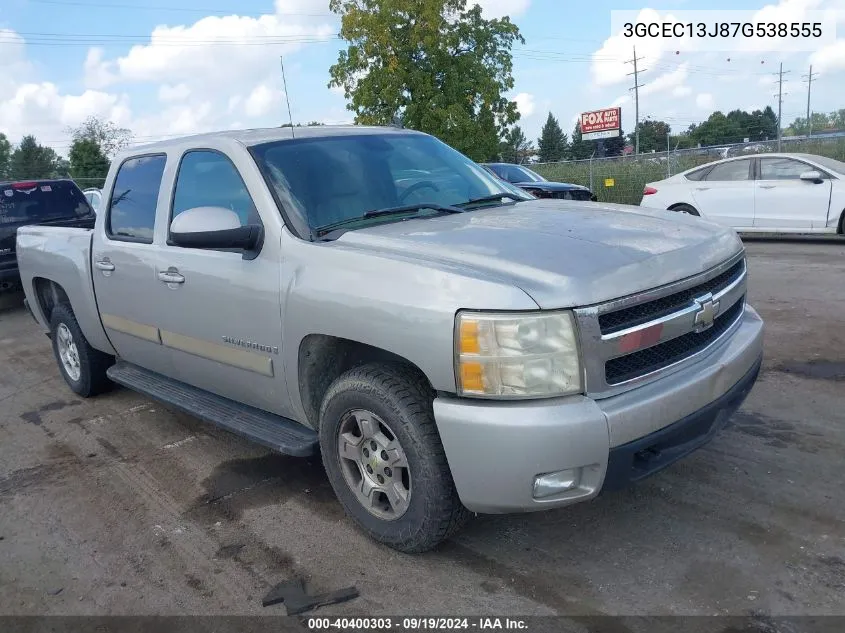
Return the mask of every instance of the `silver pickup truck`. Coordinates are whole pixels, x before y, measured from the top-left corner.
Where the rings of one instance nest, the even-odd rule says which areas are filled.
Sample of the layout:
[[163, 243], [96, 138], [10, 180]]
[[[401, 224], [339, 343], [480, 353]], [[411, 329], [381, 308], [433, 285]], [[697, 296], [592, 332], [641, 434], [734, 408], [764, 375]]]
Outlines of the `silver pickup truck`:
[[402, 129], [349, 126], [259, 130], [202, 135], [126, 150], [113, 161], [94, 229], [27, 227], [17, 233], [17, 254], [28, 307], [50, 337], [60, 371], [72, 391], [87, 398], [117, 383], [284, 453], [303, 457], [320, 452], [329, 481], [349, 516], [373, 538], [405, 552], [426, 551], [454, 533], [470, 514], [543, 510], [580, 502], [650, 475], [701, 446], [722, 428], [754, 384], [761, 363], [763, 322], [746, 301], [746, 263], [742, 243], [733, 231], [682, 214], [586, 202], [539, 200], [510, 185], [431, 136]]

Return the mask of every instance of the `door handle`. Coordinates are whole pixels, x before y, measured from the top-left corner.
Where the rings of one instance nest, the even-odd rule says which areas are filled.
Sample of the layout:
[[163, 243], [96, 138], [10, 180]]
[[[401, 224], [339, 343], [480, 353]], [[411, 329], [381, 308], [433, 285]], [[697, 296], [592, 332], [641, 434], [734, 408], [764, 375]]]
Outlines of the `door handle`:
[[100, 260], [95, 262], [95, 266], [100, 270], [105, 271], [115, 271], [115, 266], [107, 259], [103, 259], [105, 260]]
[[698, 191], [706, 191], [710, 189], [709, 187], [699, 187], [694, 190]]
[[185, 277], [180, 274], [174, 269], [168, 269], [167, 271], [163, 271], [158, 273], [158, 278], [163, 282], [170, 284], [180, 284], [185, 282]]
[[775, 185], [760, 185], [760, 188], [765, 189], [771, 189], [775, 188]]

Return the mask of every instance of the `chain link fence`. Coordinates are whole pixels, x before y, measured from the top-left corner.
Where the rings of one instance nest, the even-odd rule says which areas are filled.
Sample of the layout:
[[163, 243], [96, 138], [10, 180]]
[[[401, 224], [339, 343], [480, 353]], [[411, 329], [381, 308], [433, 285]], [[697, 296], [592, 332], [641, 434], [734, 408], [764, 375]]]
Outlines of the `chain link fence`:
[[[757, 142], [649, 153], [644, 154], [549, 163], [537, 163], [530, 165], [532, 169], [549, 180], [577, 184], [589, 187], [596, 195], [599, 201], [637, 205], [641, 201], [643, 189], [646, 183], [662, 180], [680, 172], [724, 158], [777, 151], [777, 141], [761, 141]], [[797, 137], [786, 137], [782, 139], [782, 152], [815, 154], [845, 161], [845, 133], [841, 136]]]

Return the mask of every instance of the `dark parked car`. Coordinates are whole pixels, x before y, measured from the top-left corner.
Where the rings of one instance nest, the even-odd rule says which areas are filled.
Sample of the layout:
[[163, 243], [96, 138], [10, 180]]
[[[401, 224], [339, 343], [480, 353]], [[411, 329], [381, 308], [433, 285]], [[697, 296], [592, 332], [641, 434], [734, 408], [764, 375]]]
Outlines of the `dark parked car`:
[[525, 190], [540, 198], [549, 198], [586, 201], [596, 201], [596, 197], [589, 188], [574, 184], [548, 181], [537, 173], [521, 165], [506, 163], [488, 163], [483, 165], [500, 178]]
[[0, 182], [0, 290], [8, 290], [18, 285], [19, 281], [18, 267], [15, 253], [17, 228], [26, 225], [44, 225], [89, 228], [93, 228], [96, 216], [92, 208], [77, 185], [72, 180], [38, 180], [34, 181]]

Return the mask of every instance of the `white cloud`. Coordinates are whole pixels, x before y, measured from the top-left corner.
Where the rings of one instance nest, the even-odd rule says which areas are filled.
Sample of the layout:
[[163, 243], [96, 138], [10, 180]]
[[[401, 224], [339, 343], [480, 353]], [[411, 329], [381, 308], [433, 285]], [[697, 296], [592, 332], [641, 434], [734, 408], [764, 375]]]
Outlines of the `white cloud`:
[[164, 84], [159, 87], [158, 97], [161, 102], [172, 102], [183, 101], [188, 98], [190, 94], [190, 90], [185, 83], [181, 83], [174, 85], [168, 84]]
[[845, 40], [841, 39], [834, 43], [819, 50], [811, 55], [810, 60], [814, 67], [814, 71], [825, 72], [838, 71], [845, 70]]
[[629, 95], [623, 95], [616, 98], [610, 105], [610, 107], [618, 107], [626, 104], [632, 101], [631, 96]]
[[109, 67], [104, 61], [103, 57], [104, 53], [103, 49], [99, 47], [93, 47], [88, 50], [83, 68], [84, 74], [84, 83], [89, 88], [98, 89], [103, 88], [114, 82], [115, 78]]
[[[638, 63], [639, 69], [647, 69], [654, 66], [660, 59], [668, 43], [658, 38], [632, 38], [624, 37], [620, 32], [605, 40], [601, 48], [593, 54], [591, 68], [593, 79], [597, 84], [603, 86], [616, 84], [625, 81], [634, 81], [627, 75], [633, 71], [633, 65], [625, 62], [632, 59], [634, 46], [638, 58], [642, 58]], [[652, 9], [642, 9], [638, 15], [637, 21], [645, 23], [660, 22], [675, 20], [670, 14], [662, 15]]]
[[687, 96], [692, 93], [692, 88], [688, 86], [684, 85], [680, 85], [675, 87], [672, 91], [672, 95], [676, 97], [682, 97]]
[[131, 116], [127, 98], [99, 91], [87, 90], [79, 95], [62, 95], [55, 84], [48, 82], [19, 84], [14, 92], [4, 100], [0, 101], [0, 132], [4, 132], [14, 142], [19, 141], [22, 134], [35, 134], [38, 139], [51, 140], [65, 137], [65, 128], [79, 125], [86, 117], [93, 115], [114, 121], [118, 126], [130, 122]]
[[281, 91], [274, 90], [266, 85], [262, 84], [253, 89], [253, 90], [247, 98], [244, 105], [244, 110], [247, 116], [252, 117], [259, 117], [267, 114], [275, 103], [280, 102], [283, 94]]
[[529, 117], [535, 112], [535, 98], [533, 94], [523, 92], [518, 94], [512, 99], [516, 102], [518, 111], [522, 117]]
[[713, 95], [710, 93], [701, 93], [696, 96], [696, 106], [703, 110], [713, 110], [714, 104], [715, 103]]
[[479, 4], [482, 8], [483, 13], [486, 18], [492, 18], [506, 16], [513, 18], [521, 15], [526, 12], [530, 4], [530, 0], [468, 0], [467, 4]]
[[659, 76], [645, 84], [639, 91], [641, 95], [645, 95], [654, 94], [682, 87], [689, 75], [688, 64], [684, 63], [674, 70]]

